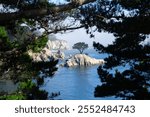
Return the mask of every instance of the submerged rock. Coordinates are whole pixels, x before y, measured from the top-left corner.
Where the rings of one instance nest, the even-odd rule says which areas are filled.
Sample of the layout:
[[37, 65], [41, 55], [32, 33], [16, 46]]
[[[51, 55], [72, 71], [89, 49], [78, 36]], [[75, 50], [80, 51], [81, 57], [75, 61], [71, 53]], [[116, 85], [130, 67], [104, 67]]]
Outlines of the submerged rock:
[[64, 66], [68, 67], [79, 66], [89, 66], [98, 64], [101, 65], [105, 63], [106, 62], [102, 59], [96, 59], [84, 54], [77, 54], [73, 56], [67, 60], [66, 61], [64, 65]]

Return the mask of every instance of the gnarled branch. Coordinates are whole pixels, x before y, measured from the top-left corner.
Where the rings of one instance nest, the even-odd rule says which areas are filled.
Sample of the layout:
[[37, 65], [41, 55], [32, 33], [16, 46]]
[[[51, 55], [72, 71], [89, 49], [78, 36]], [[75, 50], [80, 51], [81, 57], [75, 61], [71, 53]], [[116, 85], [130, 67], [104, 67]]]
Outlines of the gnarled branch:
[[13, 22], [18, 19], [22, 18], [33, 19], [39, 17], [43, 17], [47, 15], [54, 14], [62, 12], [69, 11], [69, 10], [77, 8], [82, 5], [87, 4], [91, 2], [97, 1], [95, 0], [83, 0], [82, 4], [77, 4], [73, 2], [67, 4], [59, 5], [51, 7], [36, 8], [23, 10], [21, 11], [18, 10], [17, 12], [9, 13], [4, 13], [6, 12], [0, 13], [0, 25], [4, 25], [3, 26], [8, 24], [9, 23]]

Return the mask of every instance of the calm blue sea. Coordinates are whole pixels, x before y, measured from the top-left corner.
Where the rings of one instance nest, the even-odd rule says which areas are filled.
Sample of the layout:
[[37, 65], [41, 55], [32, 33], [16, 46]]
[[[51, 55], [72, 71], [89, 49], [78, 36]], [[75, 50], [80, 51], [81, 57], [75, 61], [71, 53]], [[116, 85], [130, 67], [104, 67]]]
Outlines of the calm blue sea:
[[[46, 89], [49, 93], [50, 94], [53, 92], [58, 92], [61, 94], [55, 98], [53, 99], [71, 100], [87, 100], [106, 99], [115, 99], [114, 97], [100, 98], [95, 98], [94, 95], [94, 90], [96, 86], [101, 84], [97, 72], [98, 65], [94, 65], [96, 66], [82, 67], [72, 67], [74, 68], [59, 67], [58, 71], [56, 71], [55, 75], [51, 78], [49, 78], [45, 79], [45, 84], [42, 88], [42, 89]], [[96, 50], [90, 49], [85, 51], [89, 56], [102, 59], [109, 55], [106, 54], [100, 54], [95, 51]], [[66, 57], [74, 54], [79, 52], [76, 50], [66, 50], [65, 53]]]

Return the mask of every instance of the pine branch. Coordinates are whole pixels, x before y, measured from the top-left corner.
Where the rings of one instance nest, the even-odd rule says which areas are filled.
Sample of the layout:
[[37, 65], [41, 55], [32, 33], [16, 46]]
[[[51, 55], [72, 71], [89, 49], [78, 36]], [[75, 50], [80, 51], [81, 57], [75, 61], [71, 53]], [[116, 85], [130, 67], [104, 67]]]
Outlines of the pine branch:
[[38, 17], [42, 17], [41, 18], [48, 15], [52, 15], [52, 14], [54, 15], [62, 12], [69, 11], [85, 4], [92, 3], [90, 2], [94, 2], [97, 0], [85, 0], [81, 3], [83, 4], [79, 4], [71, 3], [61, 5], [53, 6], [49, 7], [37, 8], [22, 10], [18, 10], [17, 12], [7, 13], [6, 12], [0, 13], [0, 25], [4, 26], [8, 24], [10, 22], [14, 22], [14, 21], [22, 18], [33, 19]]

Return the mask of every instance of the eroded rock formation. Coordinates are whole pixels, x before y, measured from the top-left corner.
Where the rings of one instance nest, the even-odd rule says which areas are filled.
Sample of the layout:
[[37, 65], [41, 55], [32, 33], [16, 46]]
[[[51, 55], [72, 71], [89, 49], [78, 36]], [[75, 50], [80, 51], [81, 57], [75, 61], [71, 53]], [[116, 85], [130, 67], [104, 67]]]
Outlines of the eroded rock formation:
[[89, 66], [99, 64], [100, 65], [105, 63], [106, 62], [102, 59], [96, 59], [91, 57], [84, 54], [77, 54], [73, 56], [67, 60], [66, 59], [65, 65], [66, 67], [81, 66]]

